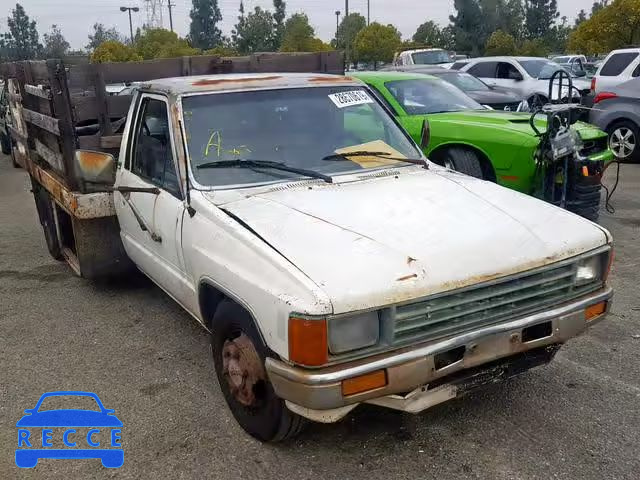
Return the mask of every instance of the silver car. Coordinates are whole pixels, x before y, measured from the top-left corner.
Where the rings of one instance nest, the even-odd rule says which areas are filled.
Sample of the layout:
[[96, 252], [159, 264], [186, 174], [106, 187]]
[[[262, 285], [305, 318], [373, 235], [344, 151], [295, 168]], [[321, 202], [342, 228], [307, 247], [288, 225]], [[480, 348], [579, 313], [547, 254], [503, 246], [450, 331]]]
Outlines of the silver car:
[[640, 161], [640, 149], [638, 145], [640, 138], [640, 77], [631, 80], [598, 93], [594, 100], [594, 106], [590, 113], [590, 122], [609, 133], [609, 145], [617, 159], [622, 160]]
[[[503, 57], [487, 57], [472, 59], [458, 69], [467, 72], [479, 78], [491, 86], [506, 87], [516, 91], [532, 105], [542, 103], [546, 103], [550, 100], [557, 100], [558, 93], [556, 87], [553, 91], [554, 98], [549, 99], [549, 81], [553, 74], [559, 70], [566, 70], [561, 66], [544, 58], [532, 57]], [[590, 93], [590, 82], [577, 77], [574, 73], [569, 72], [573, 78], [573, 83], [583, 96]], [[569, 92], [562, 91], [563, 99]], [[574, 97], [579, 96], [574, 90]]]

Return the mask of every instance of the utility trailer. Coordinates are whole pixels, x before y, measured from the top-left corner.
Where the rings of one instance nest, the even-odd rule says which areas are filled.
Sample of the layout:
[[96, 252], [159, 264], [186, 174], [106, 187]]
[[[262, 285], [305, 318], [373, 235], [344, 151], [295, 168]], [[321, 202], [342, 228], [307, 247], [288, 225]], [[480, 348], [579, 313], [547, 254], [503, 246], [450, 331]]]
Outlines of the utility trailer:
[[130, 63], [66, 64], [60, 59], [6, 63], [0, 65], [0, 76], [5, 79], [12, 123], [10, 134], [13, 140], [15, 161], [30, 173], [33, 194], [49, 252], [56, 259], [66, 261], [78, 275], [90, 279], [121, 274], [132, 267], [121, 242], [112, 193], [104, 183], [88, 181], [87, 177], [99, 180], [106, 166], [100, 163], [101, 156], [76, 155], [76, 150], [90, 150], [110, 153], [118, 158], [123, 131], [132, 98], [125, 89], [120, 94], [110, 95], [111, 85], [126, 85], [161, 78], [210, 74], [280, 72], [310, 72], [344, 74], [343, 56], [340, 52], [284, 54], [266, 53], [242, 57], [196, 56]]

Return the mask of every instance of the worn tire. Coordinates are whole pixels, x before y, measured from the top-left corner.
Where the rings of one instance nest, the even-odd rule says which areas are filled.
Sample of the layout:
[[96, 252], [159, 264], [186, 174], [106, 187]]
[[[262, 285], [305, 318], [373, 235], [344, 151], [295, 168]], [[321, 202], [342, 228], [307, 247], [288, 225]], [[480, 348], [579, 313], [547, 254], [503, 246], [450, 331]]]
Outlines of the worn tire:
[[[640, 162], [640, 128], [633, 122], [629, 120], [621, 120], [614, 123], [607, 128], [607, 132], [609, 136], [609, 146], [616, 156], [616, 160], [625, 161]], [[634, 145], [635, 147], [631, 153], [626, 156], [619, 156], [616, 150], [612, 146], [613, 136], [618, 131], [622, 132], [626, 131], [630, 131], [634, 140]]]
[[262, 369], [266, 358], [269, 354], [269, 350], [263, 342], [251, 316], [240, 305], [225, 299], [218, 307], [212, 321], [211, 345], [215, 369], [220, 386], [228, 406], [236, 420], [247, 433], [257, 439], [264, 442], [276, 442], [291, 438], [299, 433], [306, 422], [304, 418], [292, 412], [286, 407], [285, 402], [276, 395], [265, 371], [264, 380], [260, 380], [252, 385], [251, 390], [254, 394], [256, 399], [255, 405], [245, 406], [231, 391], [229, 375], [225, 370], [223, 358], [223, 353], [225, 342], [236, 340], [243, 334], [250, 340], [259, 357]]
[[470, 150], [459, 148], [449, 148], [444, 155], [444, 161], [445, 165], [454, 170], [476, 178], [484, 179], [483, 171], [480, 159], [476, 153]]
[[48, 192], [45, 190], [36, 182], [32, 179], [32, 190], [40, 222], [42, 226], [48, 250], [51, 256], [55, 259], [60, 261], [64, 259], [62, 252], [62, 247], [58, 240], [55, 224], [53, 208], [51, 204], [52, 200]]
[[4, 134], [0, 134], [0, 144], [1, 150], [3, 154], [7, 155], [11, 154], [11, 139]]

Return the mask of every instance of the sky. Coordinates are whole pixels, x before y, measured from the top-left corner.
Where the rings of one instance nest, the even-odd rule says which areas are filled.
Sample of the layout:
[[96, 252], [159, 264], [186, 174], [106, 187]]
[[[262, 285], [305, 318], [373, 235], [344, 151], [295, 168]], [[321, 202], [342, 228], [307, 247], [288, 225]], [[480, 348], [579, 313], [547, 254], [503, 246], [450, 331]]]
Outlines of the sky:
[[[119, 11], [120, 6], [139, 6], [141, 12], [132, 14], [134, 31], [146, 21], [145, 0], [20, 0], [28, 15], [37, 22], [40, 35], [49, 30], [52, 24], [57, 24], [73, 49], [84, 47], [93, 24], [98, 21], [109, 27], [114, 26], [123, 34], [129, 34], [128, 15]], [[453, 0], [370, 0], [371, 21], [394, 24], [406, 40], [412, 36], [418, 25], [429, 19], [443, 25], [448, 24], [448, 16], [453, 13]], [[334, 37], [336, 25], [336, 9], [344, 13], [345, 0], [287, 0], [287, 14], [302, 12], [307, 14], [318, 36], [327, 42]], [[172, 0], [174, 30], [182, 36], [188, 34], [191, 0]], [[237, 21], [240, 0], [217, 0], [223, 17], [221, 28], [227, 36]], [[590, 10], [593, 0], [558, 0], [560, 13], [573, 20], [580, 9]], [[0, 8], [0, 33], [6, 31], [6, 18], [15, 4], [13, 0], [2, 0]], [[367, 0], [349, 0], [349, 11], [367, 15]], [[271, 9], [273, 0], [245, 0], [245, 11], [253, 10], [255, 6]], [[169, 29], [168, 0], [154, 0], [161, 3], [164, 27]]]

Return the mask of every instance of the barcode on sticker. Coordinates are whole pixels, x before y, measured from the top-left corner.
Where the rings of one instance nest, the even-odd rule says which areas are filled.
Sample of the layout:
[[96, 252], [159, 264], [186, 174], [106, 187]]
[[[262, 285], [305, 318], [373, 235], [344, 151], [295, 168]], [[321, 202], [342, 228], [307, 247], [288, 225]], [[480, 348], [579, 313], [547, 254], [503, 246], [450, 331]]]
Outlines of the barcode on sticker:
[[349, 106], [360, 105], [369, 103], [373, 103], [373, 99], [363, 90], [356, 90], [352, 91], [346, 91], [327, 95], [338, 108], [344, 108]]

